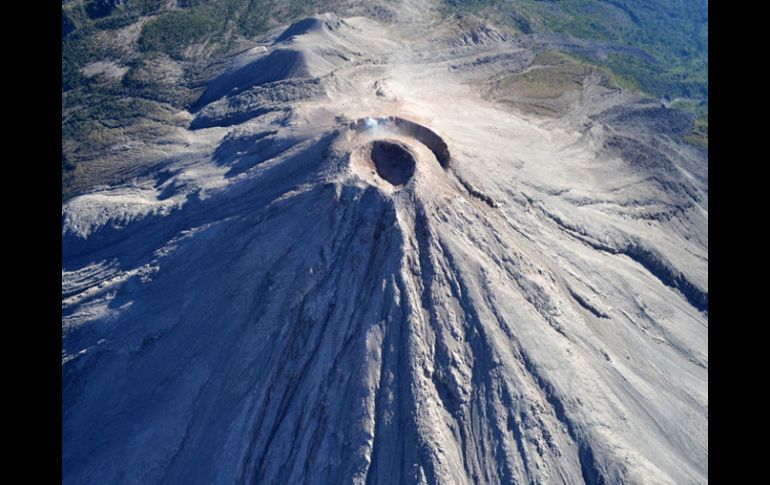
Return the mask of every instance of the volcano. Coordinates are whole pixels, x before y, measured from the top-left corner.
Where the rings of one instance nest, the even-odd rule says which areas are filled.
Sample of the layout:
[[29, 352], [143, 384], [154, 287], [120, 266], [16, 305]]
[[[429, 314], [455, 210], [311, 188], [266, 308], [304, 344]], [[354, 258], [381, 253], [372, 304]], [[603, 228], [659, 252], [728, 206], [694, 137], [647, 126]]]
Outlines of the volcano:
[[537, 55], [530, 41], [496, 34], [493, 27], [458, 34], [454, 24], [408, 9], [395, 11], [396, 21], [322, 14], [274, 31], [213, 75], [196, 103], [179, 115], [190, 121], [151, 155], [160, 168], [125, 184], [96, 188], [63, 204], [62, 337], [63, 483], [481, 484], [486, 483], [708, 483], [708, 192], [706, 154], [672, 135], [683, 114], [654, 100], [619, 89], [590, 73], [558, 117], [526, 112], [499, 101], [494, 76], [525, 70]]

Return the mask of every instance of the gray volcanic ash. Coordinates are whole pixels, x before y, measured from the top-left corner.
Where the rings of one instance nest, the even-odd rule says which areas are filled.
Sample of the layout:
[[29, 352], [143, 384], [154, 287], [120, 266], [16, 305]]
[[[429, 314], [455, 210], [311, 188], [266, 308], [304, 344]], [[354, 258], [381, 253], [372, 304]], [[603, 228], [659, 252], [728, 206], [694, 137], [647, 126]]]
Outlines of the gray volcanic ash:
[[671, 134], [680, 113], [587, 75], [578, 95], [560, 100], [564, 113], [550, 117], [521, 111], [499, 101], [489, 78], [526, 69], [537, 55], [527, 41], [496, 34], [490, 25], [475, 37], [436, 17], [419, 2], [403, 2], [392, 14], [421, 21], [381, 23], [365, 17], [316, 16], [274, 33], [214, 77], [190, 113], [191, 124], [163, 142], [162, 170], [120, 186], [103, 187], [69, 200], [63, 207], [63, 483], [384, 483], [629, 483], [662, 484], [708, 483], [708, 192], [705, 154]]

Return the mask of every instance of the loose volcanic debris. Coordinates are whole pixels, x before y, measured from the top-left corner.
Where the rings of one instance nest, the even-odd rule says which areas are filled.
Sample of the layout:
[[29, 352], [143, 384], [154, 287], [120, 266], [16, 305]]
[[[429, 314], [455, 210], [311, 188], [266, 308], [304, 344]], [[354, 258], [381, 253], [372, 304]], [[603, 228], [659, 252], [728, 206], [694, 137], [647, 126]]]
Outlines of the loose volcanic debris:
[[541, 116], [496, 99], [520, 99], [522, 82], [496, 82], [524, 72], [550, 40], [503, 34], [477, 20], [439, 19], [431, 1], [405, 0], [369, 10], [373, 18], [320, 15], [274, 31], [213, 76], [196, 104], [178, 116], [190, 122], [156, 146], [134, 148], [155, 169], [125, 184], [101, 188], [69, 200], [62, 208], [62, 462], [63, 483], [304, 484], [454, 484], [543, 483], [706, 484], [708, 480], [708, 174], [705, 154], [682, 143], [666, 126], [685, 122], [657, 105], [588, 76], [558, 99], [558, 115]]

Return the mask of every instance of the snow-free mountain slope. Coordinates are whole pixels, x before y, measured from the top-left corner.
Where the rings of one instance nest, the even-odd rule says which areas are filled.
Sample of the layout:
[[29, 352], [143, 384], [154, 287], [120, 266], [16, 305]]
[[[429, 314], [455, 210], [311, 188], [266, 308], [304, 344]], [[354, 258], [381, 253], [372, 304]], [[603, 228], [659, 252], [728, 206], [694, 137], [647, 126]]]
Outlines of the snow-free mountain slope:
[[102, 188], [73, 198], [63, 205], [63, 483], [353, 483], [357, 484], [586, 483], [686, 484], [708, 482], [708, 174], [704, 152], [681, 141], [677, 129], [688, 116], [612, 85], [597, 72], [586, 72], [581, 85], [559, 101], [556, 116], [501, 103], [502, 77], [525, 71], [540, 52], [525, 38], [510, 38], [489, 25], [463, 26], [435, 15], [426, 2], [406, 2], [393, 11], [413, 21], [382, 22], [364, 17], [316, 16], [279, 30], [213, 77], [181, 128], [153, 155], [157, 170], [126, 185]]

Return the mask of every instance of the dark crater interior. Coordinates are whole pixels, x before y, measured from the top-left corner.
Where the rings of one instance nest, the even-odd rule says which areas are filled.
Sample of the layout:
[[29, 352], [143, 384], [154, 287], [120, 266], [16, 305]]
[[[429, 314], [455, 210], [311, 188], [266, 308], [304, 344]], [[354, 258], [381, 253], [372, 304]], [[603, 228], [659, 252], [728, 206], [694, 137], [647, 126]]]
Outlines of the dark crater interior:
[[376, 118], [363, 118], [355, 121], [350, 124], [350, 128], [358, 132], [372, 132], [377, 133], [378, 130], [385, 132], [390, 132], [411, 137], [422, 143], [432, 151], [440, 165], [444, 168], [448, 168], [451, 158], [448, 146], [441, 136], [425, 126], [409, 120], [395, 116], [384, 116]]
[[398, 143], [390, 141], [380, 140], [372, 142], [371, 158], [380, 177], [393, 185], [404, 185], [414, 175], [416, 162], [413, 156], [405, 147]]

